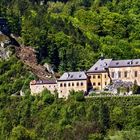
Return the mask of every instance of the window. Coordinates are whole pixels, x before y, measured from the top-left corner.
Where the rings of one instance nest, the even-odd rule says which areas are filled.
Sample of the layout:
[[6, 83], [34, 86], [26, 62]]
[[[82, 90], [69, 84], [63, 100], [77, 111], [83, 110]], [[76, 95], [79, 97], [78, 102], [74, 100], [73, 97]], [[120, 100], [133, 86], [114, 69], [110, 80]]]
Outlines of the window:
[[64, 83], [64, 87], [66, 87], [66, 83]]
[[73, 75], [71, 75], [71, 78], [73, 78]]
[[105, 73], [105, 79], [107, 77]]
[[124, 72], [124, 77], [127, 77], [127, 71]]
[[112, 78], [114, 78], [114, 74], [116, 73], [112, 72], [111, 76], [112, 74]]
[[93, 79], [97, 78], [95, 77], [97, 76], [93, 75]]
[[98, 75], [98, 78], [100, 78], [100, 75]]
[[77, 82], [77, 86], [79, 86], [79, 82]]
[[81, 82], [81, 86], [83, 86], [83, 82]]
[[93, 86], [96, 86], [96, 83], [94, 81]]
[[60, 87], [62, 87], [63, 86], [61, 82]]
[[105, 82], [105, 85], [107, 85], [107, 82]]
[[68, 83], [68, 86], [70, 86], [70, 83]]
[[72, 83], [72, 86], [74, 86], [74, 83]]
[[118, 74], [118, 78], [121, 78], [121, 72], [119, 70]]
[[100, 86], [100, 82], [99, 81], [98, 86]]
[[89, 79], [91, 79], [91, 76], [89, 76]]
[[96, 67], [95, 70], [98, 70], [98, 67]]
[[137, 71], [135, 71], [135, 77], [137, 77]]

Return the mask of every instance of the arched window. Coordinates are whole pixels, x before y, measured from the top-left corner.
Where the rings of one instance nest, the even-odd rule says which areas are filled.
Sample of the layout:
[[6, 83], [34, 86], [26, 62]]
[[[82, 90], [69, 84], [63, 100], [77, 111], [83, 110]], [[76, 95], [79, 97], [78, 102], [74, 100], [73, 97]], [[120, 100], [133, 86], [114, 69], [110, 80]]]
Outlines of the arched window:
[[72, 86], [74, 86], [74, 83], [72, 83]]
[[60, 86], [61, 87], [64, 85], [61, 83]]
[[81, 86], [83, 86], [83, 82], [81, 82]]
[[70, 83], [68, 83], [68, 86], [70, 86]]
[[66, 83], [64, 83], [64, 87], [66, 87]]

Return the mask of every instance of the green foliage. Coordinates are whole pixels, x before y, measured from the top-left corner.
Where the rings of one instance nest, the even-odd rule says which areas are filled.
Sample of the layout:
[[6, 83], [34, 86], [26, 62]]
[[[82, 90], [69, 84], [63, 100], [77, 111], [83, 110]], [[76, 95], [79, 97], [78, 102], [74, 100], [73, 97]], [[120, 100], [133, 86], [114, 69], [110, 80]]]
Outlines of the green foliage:
[[135, 130], [130, 130], [132, 131], [121, 131], [115, 132], [115, 134], [111, 136], [109, 136], [109, 140], [127, 140], [125, 139], [129, 140], [133, 140], [140, 139], [140, 132]]
[[99, 0], [81, 0], [75, 1], [62, 0], [56, 1], [52, 0], [44, 1], [44, 3], [40, 0], [35, 1], [31, 0], [22, 1], [14, 0], [9, 1], [1, 0], [0, 5], [0, 11], [2, 16], [7, 18], [12, 32], [20, 35], [23, 43], [30, 46], [34, 47], [37, 51], [39, 55], [39, 62], [48, 62], [54, 66], [55, 71], [61, 71], [84, 70], [89, 68], [99, 57], [102, 52], [107, 58], [120, 59], [140, 58], [140, 53], [139, 49], [140, 43], [139, 41], [140, 37], [139, 33], [140, 31], [139, 0], [126, 1], [108, 0], [103, 1]]
[[[47, 62], [54, 66], [54, 70], [60, 72], [78, 70], [87, 70], [99, 57], [102, 52], [106, 58], [121, 59], [131, 59], [140, 57], [140, 33], [140, 9], [139, 11], [140, 4], [139, 0], [125, 0], [121, 1], [115, 0], [112, 1], [108, 0], [59, 0], [45, 0], [43, 5], [41, 0], [0, 0], [0, 15], [7, 19], [12, 33], [20, 35], [22, 44], [34, 47], [36, 49], [38, 56], [38, 61], [42, 63]], [[139, 139], [140, 124], [139, 109], [140, 101], [139, 97], [94, 97], [86, 100], [81, 92], [74, 92], [67, 101], [61, 99], [57, 99], [47, 91], [43, 91], [42, 96], [31, 97], [28, 93], [29, 83], [33, 76], [21, 62], [13, 56], [8, 60], [0, 63], [0, 139], [62, 139], [73, 140], [102, 139], [105, 137], [108, 139], [122, 140], [128, 139], [135, 140]], [[14, 97], [9, 95], [19, 92], [20, 89], [27, 93], [25, 97]], [[108, 134], [108, 130], [116, 132], [113, 134]], [[137, 86], [133, 90], [136, 93]]]
[[25, 92], [28, 88], [29, 90], [29, 84], [30, 80], [34, 78], [33, 74], [29, 73], [27, 69], [23, 64], [22, 62], [18, 60], [15, 56], [12, 56], [10, 59], [2, 62], [0, 62], [0, 93], [3, 93], [11, 95], [12, 94], [16, 94], [18, 95], [20, 90], [23, 90]]
[[54, 102], [54, 95], [50, 94], [52, 93], [46, 89], [42, 92], [42, 100], [44, 103], [51, 104]]
[[135, 79], [133, 87], [132, 91], [133, 89], [133, 94], [138, 94], [139, 86], [137, 85], [137, 81]]
[[20, 126], [15, 127], [12, 129], [11, 138], [9, 139], [14, 140], [23, 140], [27, 139], [30, 140], [30, 136], [28, 130], [27, 132], [26, 128], [23, 128], [25, 127], [18, 125]]
[[[30, 140], [39, 139], [69, 139], [67, 140], [75, 139], [73, 140], [79, 139], [84, 140], [93, 139], [97, 139], [101, 140], [105, 138], [105, 137], [112, 140], [113, 136], [118, 137], [124, 138], [124, 139], [129, 137], [133, 139], [134, 138], [139, 138], [139, 129], [140, 131], [139, 124], [139, 108], [140, 102], [139, 97], [105, 97], [103, 98], [99, 97], [87, 99], [86, 98], [84, 102], [72, 100], [67, 100], [57, 99], [57, 102], [51, 102], [50, 104], [50, 99], [48, 100], [45, 95], [49, 94], [47, 90], [44, 95], [34, 97], [29, 95], [24, 97], [15, 97], [5, 96], [5, 94], [0, 94], [0, 109], [1, 107], [0, 114], [0, 138], [5, 139], [32, 139]], [[128, 134], [131, 132], [132, 137]], [[121, 128], [119, 127], [121, 123]], [[119, 129], [119, 133], [117, 132]], [[46, 102], [49, 101], [49, 103]]]
[[88, 140], [103, 140], [104, 139], [102, 135], [97, 133], [93, 134], [90, 134], [88, 138]]
[[74, 92], [76, 91], [71, 91], [69, 97], [70, 99], [74, 99], [76, 101], [84, 101], [85, 100], [84, 93], [82, 91]]

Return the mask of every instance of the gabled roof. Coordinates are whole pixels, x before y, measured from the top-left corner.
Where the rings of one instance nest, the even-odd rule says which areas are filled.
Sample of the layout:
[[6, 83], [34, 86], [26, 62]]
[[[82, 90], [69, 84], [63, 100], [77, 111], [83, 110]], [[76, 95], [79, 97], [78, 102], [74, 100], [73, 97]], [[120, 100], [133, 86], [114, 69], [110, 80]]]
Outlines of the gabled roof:
[[86, 72], [81, 71], [83, 72], [66, 72], [57, 80], [60, 81], [68, 81], [81, 80], [86, 80], [87, 78], [86, 74], [84, 73]]
[[111, 61], [109, 68], [110, 67], [127, 67], [136, 66], [140, 66], [140, 59], [132, 59], [130, 60], [115, 60]]
[[112, 60], [113, 59], [100, 59], [86, 72], [88, 73], [92, 73], [105, 72], [106, 71], [105, 68], [108, 68]]

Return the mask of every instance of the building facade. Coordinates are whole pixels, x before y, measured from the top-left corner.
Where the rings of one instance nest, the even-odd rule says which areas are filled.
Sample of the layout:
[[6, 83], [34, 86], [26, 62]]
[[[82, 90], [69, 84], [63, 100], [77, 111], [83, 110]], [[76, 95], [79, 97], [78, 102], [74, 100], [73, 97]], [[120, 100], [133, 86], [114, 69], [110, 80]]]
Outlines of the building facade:
[[58, 89], [59, 97], [61, 98], [65, 97], [67, 98], [70, 92], [70, 91], [74, 90], [75, 91], [83, 91], [81, 92], [86, 93], [87, 91], [87, 74], [86, 76], [85, 72], [67, 72], [65, 73], [59, 78], [57, 82], [58, 84]]
[[70, 92], [70, 91], [74, 90], [75, 91], [83, 91], [83, 93], [87, 93], [91, 90], [99, 90], [101, 91], [105, 89], [107, 85], [108, 85], [114, 80], [121, 80], [125, 82], [130, 82], [134, 83], [135, 80], [139, 86], [140, 84], [140, 59], [126, 60], [115, 60], [115, 61], [111, 59], [100, 59], [86, 72], [66, 72], [56, 81], [31, 81], [30, 85], [31, 93], [32, 95], [36, 95], [43, 91], [46, 88], [52, 92], [52, 93], [56, 90], [57, 90], [60, 98], [67, 98]]
[[133, 60], [125, 60], [111, 61], [109, 68], [109, 72], [112, 80], [116, 80], [117, 79], [129, 82], [133, 82], [133, 84], [135, 80], [139, 86], [140, 84], [140, 59], [135, 59]]
[[58, 87], [57, 86], [57, 82], [53, 80], [49, 81], [51, 80], [47, 81], [49, 80], [42, 80], [36, 81], [34, 80], [30, 82], [30, 85], [31, 95], [36, 95], [40, 94], [43, 90], [47, 89], [52, 93], [54, 93], [55, 89], [56, 91]]
[[135, 80], [139, 86], [140, 84], [140, 59], [126, 60], [121, 60], [103, 59], [99, 59], [87, 72], [87, 73], [89, 80], [88, 88], [92, 88], [94, 90], [102, 90], [109, 84], [114, 80], [121, 80], [125, 82], [130, 82], [134, 83]]
[[97, 90], [102, 90], [107, 85], [110, 83], [110, 79], [108, 71], [108, 68], [111, 61], [111, 59], [100, 59], [87, 71], [87, 75], [89, 79], [88, 82], [89, 80], [88, 86], [89, 84], [88, 88], [90, 89]]

